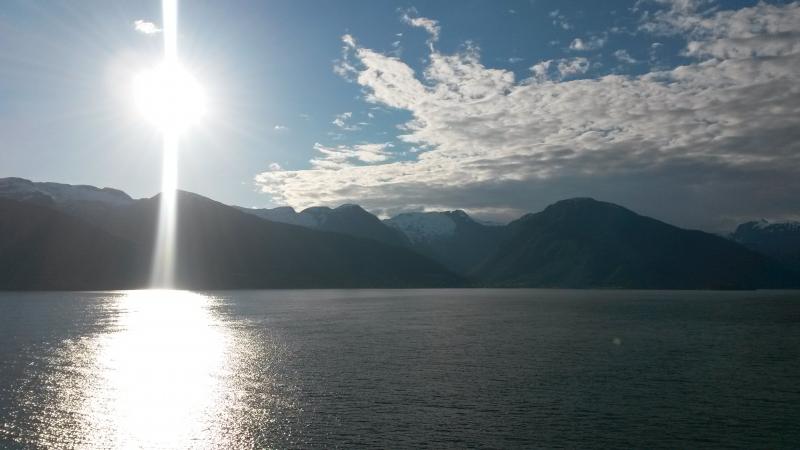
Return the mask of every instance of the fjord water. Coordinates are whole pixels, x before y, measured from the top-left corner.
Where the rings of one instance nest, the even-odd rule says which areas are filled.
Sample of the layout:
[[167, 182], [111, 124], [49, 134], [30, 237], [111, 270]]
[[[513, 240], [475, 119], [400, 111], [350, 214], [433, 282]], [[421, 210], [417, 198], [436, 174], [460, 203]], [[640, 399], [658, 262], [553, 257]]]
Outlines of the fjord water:
[[499, 447], [684, 447], [735, 446], [769, 448], [797, 446], [800, 436], [800, 292], [694, 292], [510, 290], [315, 290], [311, 291], [249, 291], [198, 293], [159, 291], [76, 293], [0, 293], [0, 446], [5, 447], [333, 447], [478, 446]]

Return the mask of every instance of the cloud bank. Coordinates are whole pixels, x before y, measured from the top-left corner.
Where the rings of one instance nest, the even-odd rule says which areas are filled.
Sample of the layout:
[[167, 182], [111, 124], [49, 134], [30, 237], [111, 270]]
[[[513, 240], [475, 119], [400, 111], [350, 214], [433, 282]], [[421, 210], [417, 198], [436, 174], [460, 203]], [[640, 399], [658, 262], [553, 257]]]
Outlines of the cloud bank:
[[[411, 210], [460, 208], [494, 218], [510, 218], [568, 196], [591, 196], [617, 202], [678, 224], [720, 230], [739, 220], [756, 216], [785, 217], [800, 213], [800, 57], [800, 3], [776, 5], [761, 4], [735, 11], [702, 10], [705, 1], [664, 1], [666, 9], [644, 18], [641, 32], [688, 35], [684, 54], [694, 59], [691, 64], [636, 76], [609, 75], [586, 79], [590, 63], [587, 57], [545, 61], [532, 65], [529, 76], [517, 81], [512, 71], [483, 66], [478, 49], [470, 46], [457, 54], [442, 54], [431, 48], [428, 65], [420, 75], [401, 59], [358, 46], [352, 38], [346, 40], [354, 81], [364, 89], [366, 102], [411, 112], [413, 119], [402, 125], [398, 140], [419, 150], [414, 160], [391, 159], [389, 143], [331, 147], [315, 144], [320, 156], [311, 160], [311, 170], [267, 171], [256, 176], [257, 185], [279, 202], [300, 208], [320, 204], [358, 203], [375, 212], [387, 214]], [[413, 25], [429, 29], [432, 37], [438, 37], [438, 23], [419, 17]]]

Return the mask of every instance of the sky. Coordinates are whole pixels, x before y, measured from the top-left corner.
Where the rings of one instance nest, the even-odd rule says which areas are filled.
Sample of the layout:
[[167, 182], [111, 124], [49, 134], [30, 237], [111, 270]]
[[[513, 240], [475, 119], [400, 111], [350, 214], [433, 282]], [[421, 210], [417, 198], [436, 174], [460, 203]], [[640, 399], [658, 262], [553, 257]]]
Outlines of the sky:
[[[800, 3], [787, 1], [655, 0], [621, 1], [336, 1], [181, 1], [179, 5], [179, 56], [206, 89], [209, 110], [202, 121], [182, 135], [179, 187], [231, 204], [256, 207], [358, 204], [383, 217], [401, 212], [462, 209], [480, 218], [503, 222], [569, 197], [591, 197], [621, 204], [638, 212], [685, 227], [725, 232], [746, 219], [800, 219]], [[86, 1], [5, 1], [0, 4], [0, 176], [120, 188], [135, 197], [152, 197], [160, 187], [161, 136], [134, 108], [131, 92], [133, 76], [162, 59], [160, 2]]]

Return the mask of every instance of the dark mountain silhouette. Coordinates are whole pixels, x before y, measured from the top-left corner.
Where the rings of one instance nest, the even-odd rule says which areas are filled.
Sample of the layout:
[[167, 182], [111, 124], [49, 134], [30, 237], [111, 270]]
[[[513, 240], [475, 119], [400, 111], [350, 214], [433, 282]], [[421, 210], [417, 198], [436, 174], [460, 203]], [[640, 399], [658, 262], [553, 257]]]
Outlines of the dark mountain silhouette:
[[[447, 287], [465, 285], [465, 279], [454, 273], [469, 274], [470, 285], [508, 287], [641, 288], [730, 289], [800, 287], [800, 275], [780, 262], [726, 239], [698, 231], [685, 230], [634, 213], [622, 207], [589, 199], [570, 199], [553, 204], [540, 213], [529, 214], [503, 227], [479, 224], [462, 211], [404, 214], [383, 222], [354, 204], [334, 208], [310, 208], [298, 214], [289, 208], [243, 211], [188, 192], [180, 192], [177, 231], [177, 287], [196, 289], [269, 288]], [[118, 190], [0, 178], [0, 289], [115, 289], [147, 287], [161, 197], [135, 200]], [[746, 225], [733, 237], [764, 253], [782, 258], [779, 250], [791, 248], [792, 227], [774, 227], [765, 238], [764, 226]], [[273, 217], [283, 214], [282, 222]]]
[[239, 208], [243, 211], [271, 221], [302, 226], [313, 229], [323, 231], [335, 232], [357, 237], [369, 239], [388, 244], [399, 246], [408, 246], [409, 242], [405, 235], [385, 225], [375, 216], [357, 205], [345, 204], [336, 208], [320, 207], [314, 207], [308, 208], [298, 213], [290, 207], [282, 207], [271, 209], [255, 209]]
[[24, 203], [0, 198], [0, 289], [32, 289], [55, 290], [117, 289], [131, 288], [145, 286], [149, 258], [136, 243], [114, 236], [96, 226], [55, 210], [32, 203]]
[[[462, 281], [437, 263], [406, 249], [334, 233], [315, 231], [296, 226], [266, 221], [196, 194], [179, 192], [178, 202], [176, 283], [178, 287], [197, 289], [321, 287], [429, 287], [459, 285]], [[160, 195], [150, 199], [138, 200], [127, 206], [110, 210], [103, 218], [94, 218], [104, 230], [131, 242], [142, 243], [152, 249], [155, 238], [156, 223], [159, 211]]]
[[450, 270], [463, 275], [468, 274], [497, 251], [497, 247], [506, 234], [507, 229], [502, 226], [492, 226], [478, 223], [462, 210], [457, 211], [417, 213], [405, 213], [384, 221], [387, 225], [404, 233], [410, 242], [413, 249], [441, 263]]
[[495, 286], [591, 288], [733, 289], [786, 286], [799, 283], [794, 275], [774, 261], [723, 238], [699, 231], [685, 230], [634, 213], [620, 206], [585, 198], [559, 201], [539, 213], [527, 215], [508, 225], [510, 238], [498, 250], [475, 274], [482, 284]]
[[800, 222], [794, 222], [772, 223], [762, 220], [741, 224], [730, 236], [733, 240], [753, 250], [776, 259], [800, 272]]
[[[180, 192], [177, 232], [178, 241], [177, 274], [178, 286], [211, 289], [235, 288], [384, 287], [431, 287], [459, 285], [461, 280], [437, 263], [406, 249], [366, 239], [356, 238], [336, 233], [317, 231], [291, 225], [266, 221], [239, 211], [231, 207], [191, 193]], [[140, 202], [133, 211], [123, 211], [124, 221], [117, 219], [116, 230], [123, 222], [129, 224], [138, 221], [140, 225], [128, 230], [151, 230], [157, 214], [158, 198]]]

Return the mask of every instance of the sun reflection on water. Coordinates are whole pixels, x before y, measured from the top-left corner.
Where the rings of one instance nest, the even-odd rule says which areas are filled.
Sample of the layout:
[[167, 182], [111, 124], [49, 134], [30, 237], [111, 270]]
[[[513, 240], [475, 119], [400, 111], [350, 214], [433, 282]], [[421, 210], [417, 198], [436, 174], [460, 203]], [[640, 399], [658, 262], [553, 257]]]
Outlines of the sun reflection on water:
[[51, 311], [27, 315], [33, 338], [17, 352], [18, 356], [5, 364], [6, 375], [13, 373], [11, 385], [0, 387], [0, 448], [6, 443], [21, 448], [229, 448], [297, 447], [303, 438], [302, 409], [292, 371], [286, 369], [290, 351], [283, 334], [270, 326], [271, 317], [251, 314], [228, 295], [211, 296], [182, 291], [150, 290], [105, 293], [45, 294], [41, 309]]
[[219, 434], [222, 410], [217, 406], [225, 404], [226, 382], [230, 362], [227, 357], [231, 338], [209, 309], [211, 299], [202, 295], [181, 291], [150, 290], [129, 292], [119, 300], [120, 316], [117, 330], [104, 336], [97, 349], [96, 358], [97, 379], [88, 393], [82, 414], [90, 447], [132, 447], [185, 448], [211, 444]]

